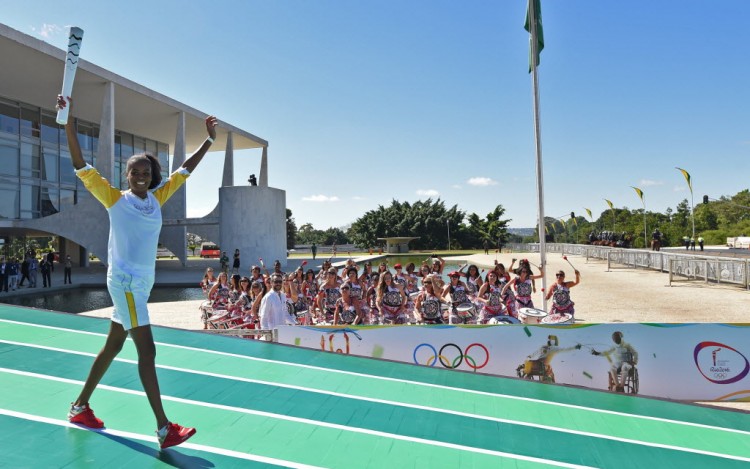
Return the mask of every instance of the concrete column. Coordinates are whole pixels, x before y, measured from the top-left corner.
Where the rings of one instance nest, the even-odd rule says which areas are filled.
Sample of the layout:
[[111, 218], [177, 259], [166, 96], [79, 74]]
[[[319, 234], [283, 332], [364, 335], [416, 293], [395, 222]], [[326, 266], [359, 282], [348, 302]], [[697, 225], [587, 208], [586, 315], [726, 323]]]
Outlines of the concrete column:
[[178, 115], [175, 145], [173, 150], [172, 171], [174, 171], [182, 166], [186, 158], [185, 114], [184, 112], [180, 112]]
[[106, 82], [103, 96], [101, 117], [99, 125], [98, 150], [97, 152], [95, 166], [103, 177], [110, 181], [113, 181], [115, 159], [114, 150], [115, 124], [114, 113], [115, 108], [114, 97], [114, 82]]
[[261, 162], [260, 173], [258, 181], [258, 185], [261, 187], [268, 187], [268, 176], [267, 165], [268, 167], [267, 158], [267, 146], [264, 146], [263, 149]]
[[[183, 266], [186, 265], [187, 258], [186, 255], [187, 244], [186, 235], [186, 227], [182, 226], [169, 226], [162, 229], [159, 239], [160, 242], [179, 258]], [[177, 124], [175, 144], [173, 151], [172, 166], [171, 173], [181, 167], [186, 158], [186, 143], [185, 112], [180, 112], [177, 116]], [[162, 215], [164, 220], [184, 220], [186, 217], [186, 196], [185, 185], [176, 192], [162, 208]], [[190, 184], [189, 178], [187, 184]]]
[[222, 187], [230, 187], [234, 185], [234, 170], [233, 147], [233, 133], [229, 131], [227, 138], [223, 171]]

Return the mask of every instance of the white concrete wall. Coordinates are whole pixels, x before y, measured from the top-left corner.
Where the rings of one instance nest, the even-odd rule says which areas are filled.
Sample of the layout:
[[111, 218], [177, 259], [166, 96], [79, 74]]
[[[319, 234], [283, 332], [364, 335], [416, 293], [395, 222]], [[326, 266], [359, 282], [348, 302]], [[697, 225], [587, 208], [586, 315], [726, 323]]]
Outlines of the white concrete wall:
[[235, 186], [219, 188], [220, 228], [220, 247], [230, 257], [230, 268], [234, 249], [240, 249], [241, 261], [241, 275], [247, 275], [251, 265], [258, 263], [258, 258], [262, 258], [270, 271], [276, 258], [281, 262], [282, 268], [286, 268], [286, 210], [285, 191], [273, 188], [257, 186]]

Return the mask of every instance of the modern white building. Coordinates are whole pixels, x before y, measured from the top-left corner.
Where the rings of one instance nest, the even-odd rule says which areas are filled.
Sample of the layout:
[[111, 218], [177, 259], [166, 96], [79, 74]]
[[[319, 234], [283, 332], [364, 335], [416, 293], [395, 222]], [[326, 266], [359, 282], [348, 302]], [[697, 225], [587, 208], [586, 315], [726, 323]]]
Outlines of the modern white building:
[[[74, 175], [64, 129], [55, 122], [54, 97], [60, 89], [66, 52], [0, 23], [0, 242], [0, 251], [13, 237], [56, 235], [61, 239], [60, 253], [69, 254], [76, 263], [87, 264], [89, 252], [107, 262], [108, 219], [105, 210], [86, 190]], [[206, 136], [204, 119], [207, 114], [86, 61], [80, 59], [74, 89], [75, 109], [80, 143], [86, 159], [115, 186], [127, 187], [122, 172], [129, 156], [147, 151], [158, 156], [165, 175], [182, 165], [187, 155], [202, 143]], [[230, 253], [239, 248], [244, 258], [286, 259], [286, 204], [284, 191], [268, 187], [267, 158], [268, 142], [221, 120], [211, 151], [223, 151], [225, 155], [221, 187], [206, 187], [201, 190], [219, 192], [218, 206], [204, 218], [186, 219], [186, 203], [184, 186], [163, 208], [164, 222], [160, 242], [186, 263], [186, 232], [190, 232], [217, 243]], [[234, 150], [261, 149], [262, 153], [256, 186], [234, 186]], [[253, 221], [252, 227], [241, 223], [237, 213], [246, 213]]]

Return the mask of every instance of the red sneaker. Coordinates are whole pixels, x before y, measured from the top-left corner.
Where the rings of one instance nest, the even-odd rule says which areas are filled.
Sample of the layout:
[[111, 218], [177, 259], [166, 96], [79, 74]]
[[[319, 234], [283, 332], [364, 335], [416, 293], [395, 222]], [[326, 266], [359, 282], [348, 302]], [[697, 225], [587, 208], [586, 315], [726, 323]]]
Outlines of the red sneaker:
[[76, 406], [72, 405], [68, 413], [68, 418], [69, 422], [87, 427], [96, 429], [105, 427], [103, 421], [96, 417], [93, 411], [87, 403], [81, 406]]
[[157, 431], [157, 435], [161, 449], [163, 449], [181, 444], [187, 440], [196, 433], [196, 429], [194, 428], [180, 426], [179, 424], [169, 422], [167, 425], [164, 434], [162, 435], [161, 431]]

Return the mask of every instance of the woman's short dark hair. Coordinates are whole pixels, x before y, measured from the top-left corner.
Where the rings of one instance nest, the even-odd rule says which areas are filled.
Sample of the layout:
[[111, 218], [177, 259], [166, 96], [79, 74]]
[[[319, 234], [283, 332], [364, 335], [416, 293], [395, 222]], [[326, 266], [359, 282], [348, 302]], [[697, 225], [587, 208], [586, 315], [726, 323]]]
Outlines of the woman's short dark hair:
[[149, 161], [151, 168], [151, 174], [152, 180], [149, 189], [153, 189], [159, 186], [162, 183], [161, 166], [157, 158], [152, 154], [148, 152], [134, 155], [127, 160], [126, 173], [129, 172], [133, 164], [142, 161]]

